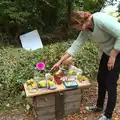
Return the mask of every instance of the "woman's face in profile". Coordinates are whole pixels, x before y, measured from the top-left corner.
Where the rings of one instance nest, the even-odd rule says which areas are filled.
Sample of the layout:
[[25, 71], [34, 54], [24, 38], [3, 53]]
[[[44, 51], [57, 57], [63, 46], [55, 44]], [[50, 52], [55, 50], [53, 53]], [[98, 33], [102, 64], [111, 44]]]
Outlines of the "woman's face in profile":
[[78, 30], [76, 31], [80, 31], [83, 30], [81, 31], [88, 30], [89, 30], [89, 26], [90, 27], [92, 23], [91, 18], [91, 13], [87, 12], [74, 12], [71, 16], [71, 28]]
[[83, 22], [83, 24], [80, 24], [78, 23], [71, 26], [72, 28], [78, 30], [76, 31], [80, 31], [83, 30], [81, 31], [88, 30], [89, 30], [89, 27], [91, 23], [90, 20], [86, 20], [88, 21]]

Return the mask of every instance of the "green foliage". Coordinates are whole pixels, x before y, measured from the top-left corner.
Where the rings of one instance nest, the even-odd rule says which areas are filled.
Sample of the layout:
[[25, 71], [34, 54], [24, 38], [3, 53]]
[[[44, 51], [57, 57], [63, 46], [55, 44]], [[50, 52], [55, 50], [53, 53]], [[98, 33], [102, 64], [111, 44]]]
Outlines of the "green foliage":
[[[66, 0], [68, 1], [64, 0], [42, 0], [11, 0], [13, 1], [7, 0], [1, 0], [0, 3], [0, 26], [5, 29], [5, 32], [11, 34], [11, 29], [13, 33], [14, 32], [18, 31], [19, 28], [21, 31], [19, 34], [26, 32], [30, 30], [36, 29], [40, 30], [41, 34], [46, 28], [47, 30], [50, 26], [61, 25], [61, 24], [64, 25], [67, 21], [68, 17], [70, 13], [69, 7], [70, 3], [73, 4], [73, 10], [81, 10], [94, 12], [99, 10], [102, 6], [106, 0], [105, 1], [101, 0]], [[0, 29], [1, 31], [1, 27]]]
[[83, 11], [84, 9], [83, 8], [84, 0], [74, 0], [73, 5], [73, 10], [79, 11]]
[[102, 1], [104, 0], [84, 0], [84, 7], [83, 5], [84, 9], [84, 10], [89, 11], [93, 13], [95, 12], [99, 12], [103, 6], [106, 0]]
[[6, 34], [4, 34], [0, 33], [0, 47], [3, 46], [11, 45], [10, 44], [10, 42], [12, 38]]
[[81, 10], [85, 11], [89, 11], [93, 13], [97, 11], [100, 11], [101, 9], [104, 5], [104, 3], [108, 0], [74, 0], [73, 5], [73, 9], [75, 10], [79, 10], [79, 11]]
[[67, 5], [67, 1], [65, 0], [60, 1], [62, 0], [60, 0], [58, 3], [58, 7], [59, 5], [58, 10], [58, 14], [57, 12], [58, 18], [58, 23], [64, 23], [67, 17], [67, 10], [68, 6]]
[[94, 79], [96, 77], [98, 70], [99, 58], [98, 54], [99, 56], [98, 48], [97, 44], [92, 41], [89, 42], [88, 41], [76, 56], [76, 66], [80, 67], [85, 72], [83, 73], [92, 79]]
[[118, 8], [118, 12], [120, 12], [120, 1], [117, 7]]
[[[42, 10], [46, 9], [47, 10], [49, 5], [50, 8], [53, 7], [50, 3], [45, 0], [40, 1], [38, 0], [35, 1], [31, 0], [16, 0], [12, 1], [6, 0], [7, 1], [2, 0], [1, 2], [0, 0], [0, 25], [4, 28], [6, 33], [11, 34], [11, 30], [12, 28], [12, 32], [17, 32], [18, 30], [18, 26], [20, 30], [21, 30], [19, 34], [23, 32], [24, 32], [35, 29], [41, 30], [45, 24], [44, 24], [42, 15], [43, 13], [47, 14]], [[49, 10], [48, 11], [49, 13]]]
[[24, 11], [19, 7], [21, 7], [20, 4], [18, 4], [17, 0], [16, 2], [8, 1], [2, 1], [1, 0], [0, 5], [1, 11], [0, 9], [1, 21], [0, 22], [4, 22], [4, 24], [13, 24], [11, 23], [16, 24], [14, 23], [20, 24], [26, 22], [26, 18], [31, 14], [29, 12], [25, 10]]

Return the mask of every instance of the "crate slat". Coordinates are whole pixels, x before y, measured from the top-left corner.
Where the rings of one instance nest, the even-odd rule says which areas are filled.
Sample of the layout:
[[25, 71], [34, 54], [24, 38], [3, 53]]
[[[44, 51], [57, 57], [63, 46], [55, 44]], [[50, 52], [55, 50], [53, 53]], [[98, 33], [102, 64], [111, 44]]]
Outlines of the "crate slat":
[[49, 95], [36, 96], [37, 100], [36, 98], [36, 106], [39, 107], [43, 107], [55, 105], [55, 95], [53, 94], [47, 94]]
[[46, 106], [48, 107], [37, 108], [36, 110], [36, 114], [40, 116], [51, 115], [51, 114], [55, 114], [55, 106]]
[[80, 102], [81, 98], [81, 90], [80, 89], [77, 89], [73, 90], [64, 92], [64, 100], [65, 104], [66, 102], [70, 102], [79, 100]]
[[47, 114], [44, 116], [37, 116], [37, 120], [54, 120], [55, 118], [55, 114], [47, 115]]
[[80, 112], [80, 101], [79, 100], [77, 101], [65, 103], [64, 107], [65, 105], [64, 110], [64, 116], [68, 116], [67, 115], [76, 113]]

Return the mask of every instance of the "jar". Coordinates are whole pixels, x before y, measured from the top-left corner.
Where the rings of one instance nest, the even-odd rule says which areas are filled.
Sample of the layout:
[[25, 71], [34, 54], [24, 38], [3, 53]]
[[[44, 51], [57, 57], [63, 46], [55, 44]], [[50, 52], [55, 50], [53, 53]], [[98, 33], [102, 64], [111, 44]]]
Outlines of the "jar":
[[61, 79], [64, 75], [64, 73], [62, 72], [57, 72], [54, 74], [54, 78], [56, 82], [58, 85], [62, 84], [62, 80]]

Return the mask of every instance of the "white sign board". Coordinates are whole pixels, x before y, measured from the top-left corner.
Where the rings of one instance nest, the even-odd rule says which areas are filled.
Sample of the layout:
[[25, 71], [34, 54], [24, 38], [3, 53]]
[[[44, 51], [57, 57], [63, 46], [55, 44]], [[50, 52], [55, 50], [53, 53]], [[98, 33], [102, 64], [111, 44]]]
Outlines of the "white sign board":
[[43, 48], [43, 45], [38, 32], [39, 31], [35, 30], [34, 31], [21, 35], [20, 38], [22, 46], [25, 50], [35, 50], [41, 48]]

